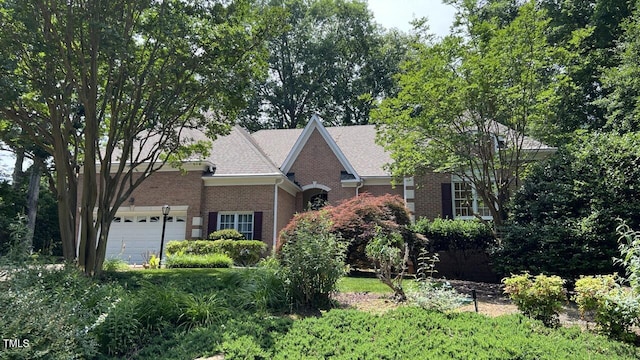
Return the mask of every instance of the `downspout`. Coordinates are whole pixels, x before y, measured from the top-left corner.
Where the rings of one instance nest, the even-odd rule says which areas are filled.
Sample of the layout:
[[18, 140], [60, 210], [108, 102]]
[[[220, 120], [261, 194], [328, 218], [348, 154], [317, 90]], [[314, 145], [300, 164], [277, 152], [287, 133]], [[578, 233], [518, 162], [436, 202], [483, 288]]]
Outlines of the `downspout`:
[[275, 184], [274, 191], [274, 197], [273, 220], [273, 242], [272, 253], [275, 253], [275, 251], [277, 243], [277, 231], [278, 209], [278, 195], [279, 185], [280, 185], [284, 182], [284, 178], [280, 178], [282, 179], [277, 180]]
[[363, 187], [364, 185], [364, 181], [365, 180], [361, 179], [357, 187], [356, 188], [356, 197], [360, 196], [359, 195], [359, 189]]

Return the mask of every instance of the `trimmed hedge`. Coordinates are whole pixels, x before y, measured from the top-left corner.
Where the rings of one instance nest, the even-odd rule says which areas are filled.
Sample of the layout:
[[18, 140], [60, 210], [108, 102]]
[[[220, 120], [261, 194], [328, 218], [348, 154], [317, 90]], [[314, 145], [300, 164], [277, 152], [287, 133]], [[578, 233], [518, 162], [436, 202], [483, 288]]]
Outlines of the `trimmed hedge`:
[[424, 218], [420, 218], [415, 224], [413, 228], [415, 232], [424, 235], [428, 240], [429, 252], [478, 250], [485, 251], [491, 246], [495, 244], [495, 238], [490, 227], [482, 222], [469, 220], [455, 220], [438, 218], [431, 220]]
[[209, 237], [210, 240], [246, 240], [246, 238], [241, 233], [234, 229], [221, 229], [223, 230], [218, 230], [210, 234]]
[[224, 254], [231, 258], [236, 265], [246, 266], [255, 265], [260, 259], [266, 248], [266, 243], [256, 240], [217, 240], [213, 241], [205, 240], [184, 240], [182, 241], [171, 241], [167, 244], [166, 249], [168, 255], [197, 255], [220, 254]]
[[167, 257], [166, 266], [168, 268], [230, 268], [233, 264], [233, 260], [227, 255], [216, 253], [217, 254], [195, 255], [175, 255]]

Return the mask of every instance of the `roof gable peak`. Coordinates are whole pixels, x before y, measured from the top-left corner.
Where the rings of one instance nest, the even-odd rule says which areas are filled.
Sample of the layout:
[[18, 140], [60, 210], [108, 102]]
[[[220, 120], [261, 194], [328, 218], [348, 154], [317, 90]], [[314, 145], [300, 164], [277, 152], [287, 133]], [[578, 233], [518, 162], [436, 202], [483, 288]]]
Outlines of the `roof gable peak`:
[[288, 173], [302, 150], [313, 133], [314, 130], [317, 130], [334, 154], [346, 170], [351, 174], [353, 174], [356, 180], [360, 180], [359, 176], [342, 151], [322, 123], [320, 117], [316, 114], [314, 114], [303, 130], [289, 153], [283, 163], [281, 169], [284, 174]]

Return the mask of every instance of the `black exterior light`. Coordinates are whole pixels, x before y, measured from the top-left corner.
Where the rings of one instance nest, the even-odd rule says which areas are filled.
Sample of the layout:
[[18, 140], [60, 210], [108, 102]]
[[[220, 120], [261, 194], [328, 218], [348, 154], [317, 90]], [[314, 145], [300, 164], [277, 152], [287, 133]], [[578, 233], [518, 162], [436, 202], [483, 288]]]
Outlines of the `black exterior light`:
[[170, 210], [170, 206], [165, 204], [162, 208], [163, 220], [160, 251], [159, 256], [158, 268], [161, 268], [162, 255], [164, 242], [165, 238], [165, 233], [167, 218], [169, 214]]

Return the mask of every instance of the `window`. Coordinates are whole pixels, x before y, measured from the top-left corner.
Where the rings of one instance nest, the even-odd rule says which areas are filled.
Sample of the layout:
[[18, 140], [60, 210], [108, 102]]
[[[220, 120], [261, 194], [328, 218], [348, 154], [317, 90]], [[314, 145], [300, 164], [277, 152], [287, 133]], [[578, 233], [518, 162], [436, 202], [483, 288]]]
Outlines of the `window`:
[[253, 239], [253, 213], [220, 213], [218, 216], [218, 223], [217, 230], [228, 229], [234, 229], [241, 233], [246, 239]]
[[475, 217], [475, 213], [485, 219], [492, 219], [491, 214], [488, 207], [484, 203], [482, 199], [478, 195], [474, 187], [470, 184], [462, 182], [454, 182], [452, 187], [453, 193], [453, 200], [454, 218], [470, 218]]

